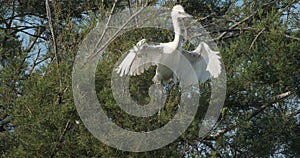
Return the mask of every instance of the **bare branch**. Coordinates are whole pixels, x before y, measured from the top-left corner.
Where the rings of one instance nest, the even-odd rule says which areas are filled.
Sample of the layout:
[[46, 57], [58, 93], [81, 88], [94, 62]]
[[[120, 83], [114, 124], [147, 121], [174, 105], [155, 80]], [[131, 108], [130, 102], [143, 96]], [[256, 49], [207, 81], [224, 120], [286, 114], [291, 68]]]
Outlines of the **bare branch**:
[[[132, 9], [132, 4], [131, 0], [128, 0], [128, 4], [130, 15], [131, 17], [132, 15], [132, 10], [131, 7]], [[138, 26], [138, 22], [136, 17], [134, 18], [136, 26], [137, 28]]]
[[37, 64], [36, 64], [38, 59], [40, 55], [41, 49], [39, 49], [36, 57], [34, 60], [33, 64], [29, 72], [30, 76], [33, 72], [33, 71], [35, 68]]
[[[262, 112], [267, 108], [271, 106], [271, 105], [279, 100], [289, 97], [292, 94], [291, 91], [289, 91], [284, 93], [283, 93], [276, 96], [271, 99], [274, 101], [265, 104], [263, 105], [257, 110], [250, 115], [246, 120], [250, 121], [253, 118]], [[215, 139], [223, 134], [228, 132], [236, 128], [240, 124], [236, 123], [232, 125], [227, 128], [221, 130], [214, 134], [209, 135], [205, 138]]]
[[[129, 9], [130, 9], [130, 13], [131, 11], [132, 4], [131, 0], [127, 0]], [[130, 14], [132, 14], [131, 12]]]
[[107, 40], [106, 43], [101, 46], [102, 47], [97, 50], [96, 48], [95, 50], [96, 52], [91, 55], [88, 59], [88, 61], [92, 59], [98, 54], [113, 40], [125, 27], [128, 23], [142, 11], [145, 9], [148, 4], [148, 3], [140, 9], [134, 14], [119, 28], [110, 38], [110, 39]]
[[49, 4], [49, 0], [46, 0], [45, 3], [47, 15], [48, 19], [48, 22], [52, 38], [54, 47], [54, 51], [55, 57], [57, 61], [56, 60], [58, 67], [59, 65], [59, 60], [60, 60], [58, 55], [57, 48], [56, 40], [53, 27], [52, 21], [51, 12]]
[[261, 29], [261, 30], [256, 36], [252, 42], [249, 48], [250, 51], [253, 46], [255, 42], [258, 38], [265, 30], [265, 28]]
[[69, 119], [68, 122], [67, 122], [63, 131], [58, 140], [58, 143], [57, 141], [54, 149], [51, 155], [50, 154], [50, 158], [56, 157], [55, 156], [55, 155], [59, 148], [63, 140], [63, 139], [67, 132], [71, 127], [71, 122]]
[[94, 50], [95, 49], [96, 50], [98, 46], [99, 46], [105, 35], [107, 31], [109, 24], [111, 20], [112, 15], [115, 8], [116, 4], [118, 0], [115, 0], [115, 1], [112, 7], [109, 17], [104, 30], [96, 45], [95, 46]]
[[[257, 11], [256, 11], [250, 15], [246, 17], [242, 20], [238, 22], [237, 22], [228, 28], [231, 29], [236, 28], [238, 26], [248, 20], [253, 17], [257, 14]], [[215, 39], [218, 40], [219, 40], [225, 36], [228, 32], [226, 32], [228, 31], [224, 32], [219, 36]]]
[[300, 38], [295, 37], [285, 34], [285, 37], [295, 40], [296, 40], [300, 41]]
[[[11, 17], [13, 17], [15, 13], [15, 1], [11, 2], [13, 3], [12, 6], [12, 10]], [[10, 28], [12, 24], [14, 18], [10, 18], [10, 21], [8, 23], [9, 27], [8, 25], [7, 28]]]
[[215, 15], [215, 12], [212, 13], [204, 17], [200, 17], [199, 20], [201, 21], [205, 20], [214, 15]]
[[38, 40], [41, 36], [43, 32], [44, 31], [40, 31], [38, 35], [37, 33], [37, 37], [35, 37], [35, 38], [30, 44], [26, 50], [26, 52], [30, 52], [34, 46], [37, 42]]
[[36, 34], [31, 34], [25, 31], [19, 31], [25, 34], [33, 37], [40, 38], [44, 40], [49, 40], [47, 38], [40, 36], [34, 35]]
[[16, 33], [22, 31], [30, 29], [38, 28], [40, 26], [16, 26], [18, 27], [14, 27], [10, 29], [15, 30], [11, 33]]
[[[47, 0], [45, 1], [47, 16], [51, 34], [53, 42], [55, 58], [56, 58], [57, 70], [57, 71], [59, 78], [59, 88], [58, 97], [62, 92], [62, 83], [60, 67], [60, 58], [58, 52], [56, 40], [53, 27], [52, 21], [51, 12], [49, 4], [49, 0]], [[59, 103], [61, 103], [60, 101]]]
[[50, 58], [52, 57], [49, 56], [47, 57], [46, 57], [43, 59], [37, 62], [36, 61], [36, 66], [45, 61], [49, 59]]
[[187, 40], [190, 40], [195, 38], [200, 37], [211, 34], [220, 33], [228, 32], [226, 33], [233, 32], [238, 32], [243, 31], [254, 30], [254, 28], [250, 27], [247, 27], [243, 28], [237, 28], [227, 29], [215, 30], [210, 32], [206, 32], [203, 34], [204, 33], [194, 35], [194, 36], [188, 38]]
[[[233, 29], [240, 25], [246, 21], [257, 15], [258, 11], [255, 11], [255, 12], [248, 16], [238, 22], [237, 22], [231, 26], [230, 25], [229, 29]], [[219, 40], [223, 38], [228, 32], [226, 31], [227, 32], [223, 32], [221, 35], [214, 39], [215, 40]], [[276, 0], [272, 0], [274, 1], [271, 1], [267, 3], [263, 4], [262, 8], [263, 8], [273, 3], [276, 3]]]
[[30, 12], [25, 13], [27, 12], [20, 14], [19, 14], [12, 17], [6, 19], [21, 17], [19, 18], [21, 19], [15, 19], [29, 24], [33, 24], [32, 23], [23, 19], [22, 17], [30, 16], [34, 16], [39, 18], [43, 20], [46, 20], [48, 18], [45, 16]]

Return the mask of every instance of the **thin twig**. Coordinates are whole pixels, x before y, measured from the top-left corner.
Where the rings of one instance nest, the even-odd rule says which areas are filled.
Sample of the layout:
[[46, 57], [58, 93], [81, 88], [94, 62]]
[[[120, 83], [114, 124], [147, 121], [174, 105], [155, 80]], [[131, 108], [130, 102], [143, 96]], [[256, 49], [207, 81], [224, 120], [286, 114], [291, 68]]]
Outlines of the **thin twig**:
[[133, 15], [115, 32], [110, 38], [110, 39], [107, 40], [106, 43], [101, 46], [102, 47], [95, 52], [97, 53], [92, 54], [88, 59], [88, 61], [92, 59], [96, 56], [111, 42], [125, 27], [131, 20], [146, 8], [148, 3], [145, 5]]
[[296, 40], [300, 41], [300, 38], [295, 37], [285, 34], [285, 37], [295, 40]]
[[115, 0], [115, 1], [112, 7], [109, 17], [104, 30], [96, 45], [95, 46], [94, 50], [96, 50], [98, 46], [99, 46], [105, 35], [108, 29], [109, 24], [111, 20], [112, 15], [115, 8], [116, 4], [118, 0]]
[[[253, 13], [242, 20], [236, 23], [229, 27], [229, 29], [232, 29], [238, 26], [244, 22], [248, 20], [257, 14], [257, 11]], [[215, 39], [218, 40], [219, 40], [227, 34], [229, 32], [225, 31], [227, 32], [224, 32], [219, 36]]]
[[[12, 6], [12, 8], [11, 17], [13, 17], [15, 13], [15, 1], [11, 2], [13, 3]], [[14, 20], [14, 18], [11, 18], [9, 22], [8, 25], [10, 25], [6, 27], [9, 28], [11, 27]]]
[[32, 112], [29, 107], [25, 104], [25, 107], [30, 114], [32, 114]]
[[[35, 38], [30, 44], [26, 50], [26, 52], [30, 52], [34, 46], [37, 42], [40, 37], [35, 37]], [[43, 31], [40, 31], [38, 35], [36, 36], [41, 36], [41, 35]]]
[[261, 29], [261, 30], [256, 36], [252, 42], [249, 48], [250, 51], [253, 46], [255, 42], [258, 38], [265, 30], [265, 28]]
[[[37, 66], [50, 58], [50, 56], [46, 57], [45, 58], [38, 61], [37, 62], [38, 58], [39, 57], [36, 58], [29, 72], [29, 76], [32, 75], [33, 71], [35, 68]], [[40, 53], [40, 50], [39, 51]]]
[[[128, 5], [130, 16], [132, 16], [132, 4], [131, 0], [128, 0]], [[136, 17], [134, 18], [135, 22], [136, 25], [134, 26], [138, 27], [138, 22]]]
[[33, 37], [40, 38], [44, 40], [47, 40], [47, 38], [33, 34], [31, 34], [25, 31], [19, 31], [25, 34]]
[[[277, 101], [288, 97], [292, 94], [291, 91], [289, 91], [278, 95], [274, 97], [273, 96], [273, 101], [265, 104], [263, 105], [257, 110], [250, 115], [246, 120], [250, 121], [253, 118], [262, 112], [267, 108], [273, 104], [273, 103]], [[236, 123], [232, 125], [225, 129], [223, 129], [214, 134], [208, 135], [206, 138], [214, 139], [225, 133], [230, 131], [237, 127], [240, 124]]]
[[188, 38], [187, 40], [191, 40], [195, 38], [200, 37], [207, 35], [219, 33], [222, 33], [227, 32], [227, 33], [231, 32], [235, 32], [246, 31], [255, 29], [251, 27], [250, 27], [247, 27], [243, 28], [238, 28], [226, 29], [216, 30], [209, 32], [208, 32], [197, 34], [193, 36]]
[[256, 111], [251, 115], [250, 116], [248, 119], [249, 120], [251, 119], [263, 111], [268, 107], [272, 105], [272, 104], [278, 100], [283, 99], [291, 95], [292, 94], [291, 91], [290, 91], [283, 93], [276, 96], [274, 98], [275, 101], [271, 102], [272, 103], [267, 103], [260, 107], [261, 108]]
[[[248, 20], [256, 15], [257, 15], [258, 11], [256, 11], [250, 15], [246, 17], [242, 20], [238, 22], [237, 22], [228, 28], [231, 29], [232, 29], [238, 26]], [[223, 38], [228, 32], [223, 32], [221, 35], [214, 39], [215, 40], [219, 40]], [[271, 4], [276, 2], [276, 0], [272, 0], [274, 1], [271, 1], [262, 5], [262, 9], [263, 8]]]
[[18, 32], [27, 30], [32, 29], [39, 28], [39, 26], [17, 26], [15, 27], [11, 27], [10, 29], [14, 30], [13, 33], [18, 33]]
[[37, 61], [40, 56], [41, 50], [42, 49], [39, 49], [36, 57], [33, 62], [33, 64], [29, 72], [30, 76], [32, 74], [37, 64]]
[[131, 0], [127, 0], [129, 9], [130, 11], [130, 16], [132, 14], [131, 7], [132, 7], [132, 3]]
[[43, 59], [37, 62], [36, 65], [38, 65], [43, 62], [49, 59], [50, 58], [52, 57], [49, 56], [47, 57], [46, 57]]
[[64, 129], [57, 142], [56, 143], [56, 144], [52, 153], [50, 156], [50, 158], [56, 157], [55, 156], [55, 155], [59, 148], [63, 140], [63, 139], [67, 132], [71, 127], [71, 122], [69, 119], [68, 122], [66, 124]]
[[52, 21], [51, 12], [49, 4], [49, 0], [46, 0], [45, 3], [48, 20], [48, 23], [49, 25], [52, 38], [53, 42], [55, 58], [56, 58], [57, 70], [57, 71], [59, 78], [59, 90], [58, 94], [61, 94], [62, 88], [62, 83], [60, 67], [60, 60], [57, 48], [56, 38], [55, 37]]
[[201, 21], [203, 21], [216, 14], [215, 13], [215, 12], [212, 13], [204, 17], [197, 18]]
[[45, 3], [46, 9], [48, 20], [48, 22], [52, 38], [53, 42], [54, 48], [55, 57], [57, 61], [57, 65], [59, 66], [59, 58], [57, 50], [56, 38], [55, 37], [53, 26], [52, 21], [51, 12], [49, 4], [49, 0], [47, 0], [45, 1], [46, 5]]

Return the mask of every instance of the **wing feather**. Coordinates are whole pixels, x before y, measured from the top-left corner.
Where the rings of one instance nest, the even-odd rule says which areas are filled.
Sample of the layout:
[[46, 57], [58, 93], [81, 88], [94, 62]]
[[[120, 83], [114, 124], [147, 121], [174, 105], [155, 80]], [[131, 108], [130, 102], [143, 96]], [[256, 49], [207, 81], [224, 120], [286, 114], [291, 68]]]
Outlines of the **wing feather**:
[[200, 44], [202, 49], [200, 49], [201, 51], [200, 50], [201, 55], [204, 59], [207, 64], [206, 70], [211, 74], [213, 78], [217, 78], [221, 72], [221, 63], [219, 53], [218, 51], [214, 51], [210, 49], [210, 48], [206, 43], [202, 42]]
[[136, 53], [133, 51], [129, 51], [128, 55], [126, 56], [117, 68], [116, 71], [119, 75], [120, 74], [121, 77], [123, 77], [123, 76], [128, 74], [130, 70], [130, 68], [136, 56]]
[[183, 50], [182, 52], [192, 65], [197, 75], [199, 81], [203, 83], [204, 82], [210, 78], [213, 77], [213, 78], [217, 78], [221, 72], [221, 63], [220, 59], [219, 52], [211, 50], [209, 46], [205, 43], [203, 42], [202, 41], [194, 51], [187, 51]]
[[149, 45], [145, 43], [139, 48], [138, 49], [135, 45], [134, 48], [130, 50], [128, 54], [117, 68], [116, 71], [121, 77], [126, 75], [133, 76], [140, 75], [143, 73], [153, 65], [157, 65], [161, 59], [160, 58], [163, 51], [162, 47], [159, 45]]

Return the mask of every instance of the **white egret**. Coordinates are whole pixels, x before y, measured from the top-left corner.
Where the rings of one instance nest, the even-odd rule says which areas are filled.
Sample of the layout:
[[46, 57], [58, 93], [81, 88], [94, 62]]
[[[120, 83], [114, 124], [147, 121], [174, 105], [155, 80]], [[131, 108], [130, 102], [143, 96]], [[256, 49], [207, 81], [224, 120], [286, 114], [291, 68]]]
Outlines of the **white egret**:
[[161, 59], [161, 54], [165, 53], [166, 54], [171, 54], [175, 51], [176, 51], [179, 45], [181, 32], [179, 24], [179, 18], [192, 17], [192, 16], [186, 13], [181, 5], [177, 5], [175, 6], [174, 6], [171, 12], [171, 16], [173, 24], [175, 35], [174, 40], [171, 42], [165, 43], [161, 43], [157, 45], [150, 45], [146, 44], [149, 51], [152, 52], [148, 57], [148, 62], [151, 58], [155, 57], [154, 61], [158, 61], [156, 62], [148, 63], [142, 67], [138, 67], [142, 65], [142, 58], [144, 62], [146, 59], [144, 55], [149, 53], [142, 53], [140, 54], [144, 57], [140, 58], [136, 56], [137, 52], [143, 52], [143, 48], [147, 48], [142, 46], [146, 45], [145, 44], [145, 40], [144, 39], [137, 43], [137, 44], [134, 48], [130, 50], [128, 54], [117, 68], [116, 70], [118, 74], [120, 74], [121, 77], [128, 74], [129, 75], [139, 75], [145, 71], [143, 70], [148, 68], [152, 65], [157, 65], [156, 73], [152, 80], [156, 83], [160, 83], [165, 78], [170, 78], [171, 75], [172, 77], [172, 71], [168, 68], [158, 63]]
[[[149, 68], [152, 65], [156, 65], [161, 66], [156, 68], [156, 73], [153, 79], [153, 82], [158, 83], [162, 81], [167, 81], [174, 76], [172, 71], [165, 66], [159, 64], [162, 63], [171, 62], [178, 66], [178, 67], [182, 66], [181, 63], [182, 57], [187, 58], [194, 70], [200, 82], [203, 83], [211, 78], [217, 78], [221, 72], [221, 63], [220, 59], [219, 52], [211, 49], [205, 42], [201, 42], [194, 51], [188, 51], [181, 49], [182, 56], [175, 53], [167, 56], [163, 55], [161, 49], [157, 47], [150, 46], [146, 44], [144, 39], [139, 41], [137, 45], [132, 50], [131, 48], [130, 52], [117, 68], [117, 72], [120, 76], [127, 75], [134, 76], [139, 75]], [[132, 62], [128, 63], [129, 58]], [[141, 64], [145, 62], [147, 64]], [[127, 57], [127, 61], [125, 60]]]
[[174, 73], [167, 67], [160, 63], [171, 63], [176, 66], [177, 71], [182, 65], [183, 58], [187, 58], [197, 75], [199, 81], [203, 83], [210, 78], [217, 78], [221, 72], [221, 63], [219, 53], [218, 51], [213, 51], [205, 42], [201, 42], [194, 51], [187, 51], [180, 48], [180, 52], [184, 55], [178, 55], [177, 51], [179, 46], [181, 29], [178, 22], [178, 18], [187, 17], [191, 16], [185, 13], [183, 7], [179, 5], [173, 7], [171, 14], [175, 33], [174, 41], [167, 43], [161, 43], [158, 45], [148, 45], [144, 39], [140, 41], [130, 50], [128, 54], [117, 68], [116, 71], [121, 77], [125, 75], [134, 76], [139, 75], [149, 68], [152, 65], [157, 65], [156, 73], [152, 80], [155, 83], [161, 83], [167, 81], [172, 78], [176, 80]]

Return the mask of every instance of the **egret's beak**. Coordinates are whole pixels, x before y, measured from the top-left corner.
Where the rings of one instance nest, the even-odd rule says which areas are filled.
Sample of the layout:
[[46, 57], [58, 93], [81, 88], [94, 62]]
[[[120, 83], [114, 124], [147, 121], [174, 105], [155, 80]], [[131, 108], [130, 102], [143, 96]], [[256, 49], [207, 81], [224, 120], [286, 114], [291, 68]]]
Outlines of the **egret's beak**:
[[189, 18], [193, 17], [193, 16], [185, 12], [183, 13], [179, 13], [181, 14], [183, 18]]

